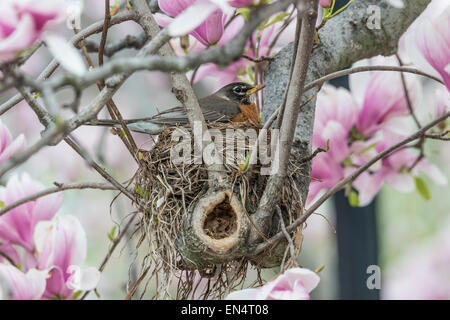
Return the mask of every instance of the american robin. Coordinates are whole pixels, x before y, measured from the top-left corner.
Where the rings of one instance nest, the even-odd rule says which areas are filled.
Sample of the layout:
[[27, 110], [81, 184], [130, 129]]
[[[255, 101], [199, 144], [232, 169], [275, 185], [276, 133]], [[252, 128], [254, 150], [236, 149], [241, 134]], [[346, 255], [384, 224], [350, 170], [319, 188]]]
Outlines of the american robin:
[[[253, 86], [243, 82], [235, 82], [225, 86], [213, 94], [203, 98], [199, 99], [199, 104], [206, 122], [242, 122], [249, 121], [255, 123], [259, 123], [259, 111], [252, 99], [251, 95], [265, 87], [263, 85]], [[188, 119], [184, 106], [177, 106], [159, 113], [149, 118], [132, 119], [124, 121], [130, 130], [137, 132], [152, 134], [159, 134], [163, 128], [178, 125], [183, 125], [188, 124]], [[89, 123], [90, 125], [105, 126], [120, 126], [119, 122], [115, 120], [96, 120]]]

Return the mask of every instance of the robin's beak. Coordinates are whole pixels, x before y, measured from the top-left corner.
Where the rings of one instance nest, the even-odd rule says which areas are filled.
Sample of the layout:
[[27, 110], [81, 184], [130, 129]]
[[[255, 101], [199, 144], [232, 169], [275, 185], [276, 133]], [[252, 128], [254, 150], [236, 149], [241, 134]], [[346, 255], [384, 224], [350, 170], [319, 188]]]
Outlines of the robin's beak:
[[250, 89], [246, 92], [246, 96], [249, 96], [259, 91], [265, 87], [265, 85], [257, 85]]

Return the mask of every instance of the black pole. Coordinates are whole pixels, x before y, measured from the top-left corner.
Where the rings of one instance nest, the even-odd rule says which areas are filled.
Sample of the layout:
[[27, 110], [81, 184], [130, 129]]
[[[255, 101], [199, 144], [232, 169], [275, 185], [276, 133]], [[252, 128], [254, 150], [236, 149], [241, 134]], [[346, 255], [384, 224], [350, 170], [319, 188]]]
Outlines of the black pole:
[[[378, 265], [378, 249], [375, 201], [365, 207], [351, 207], [342, 190], [333, 197], [336, 211], [336, 225], [338, 246], [338, 275], [339, 299], [349, 299], [378, 300], [380, 297], [380, 289], [369, 289], [367, 285], [367, 280], [371, 275], [367, 268], [372, 265]], [[348, 81], [348, 76], [329, 81], [331, 84], [337, 87], [342, 87], [349, 88]]]

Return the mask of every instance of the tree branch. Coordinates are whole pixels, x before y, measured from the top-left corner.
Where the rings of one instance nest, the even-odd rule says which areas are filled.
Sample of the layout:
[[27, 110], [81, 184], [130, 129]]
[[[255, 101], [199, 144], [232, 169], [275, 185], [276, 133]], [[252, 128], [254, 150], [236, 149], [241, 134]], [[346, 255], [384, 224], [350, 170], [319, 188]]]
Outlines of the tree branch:
[[64, 184], [55, 182], [56, 187], [49, 188], [36, 193], [30, 195], [14, 202], [0, 209], [0, 216], [21, 205], [30, 201], [33, 201], [37, 199], [51, 194], [60, 192], [68, 190], [81, 189], [89, 189], [112, 190], [119, 190], [110, 184], [100, 183], [76, 183]]
[[[283, 184], [287, 173], [292, 144], [296, 127], [296, 123], [302, 102], [301, 98], [302, 96], [311, 53], [313, 45], [313, 38], [317, 14], [317, 9], [318, 5], [316, 0], [310, 0], [305, 3], [306, 7], [302, 20], [300, 35], [297, 52], [294, 62], [292, 77], [287, 90], [286, 107], [280, 130], [280, 140], [278, 145], [279, 163], [278, 170], [274, 175], [270, 176], [256, 212], [252, 216], [252, 220], [256, 227], [265, 234], [272, 228], [270, 222], [279, 197], [279, 187]], [[250, 243], [254, 243], [260, 239], [259, 232], [252, 232], [250, 236]], [[301, 16], [297, 14], [297, 20]]]
[[[103, 29], [103, 20], [97, 22], [82, 30], [73, 37], [69, 42], [76, 46], [86, 38], [91, 35], [101, 32]], [[23, 100], [23, 96], [21, 94], [17, 94], [11, 98], [0, 106], [0, 116], [19, 103]], [[134, 20], [136, 17], [134, 13], [126, 11], [118, 14], [111, 19], [110, 25], [114, 25], [119, 24], [125, 21]], [[40, 74], [37, 79], [40, 80], [44, 80], [48, 78], [55, 72], [59, 65], [59, 64], [54, 58], [47, 67]]]

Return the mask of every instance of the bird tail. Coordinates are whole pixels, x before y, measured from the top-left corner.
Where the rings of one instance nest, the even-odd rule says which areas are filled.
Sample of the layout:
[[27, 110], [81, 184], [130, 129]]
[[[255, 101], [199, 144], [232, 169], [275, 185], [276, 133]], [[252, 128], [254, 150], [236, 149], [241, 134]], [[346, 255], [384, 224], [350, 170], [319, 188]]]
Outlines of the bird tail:
[[[139, 121], [133, 122], [125, 121], [126, 124], [129, 130], [140, 133], [144, 133], [154, 135], [160, 134], [164, 127], [160, 124], [149, 121]], [[121, 128], [120, 121], [115, 120], [102, 119], [104, 120], [93, 120], [85, 124], [92, 126], [99, 126], [110, 127]]]

